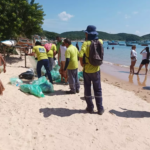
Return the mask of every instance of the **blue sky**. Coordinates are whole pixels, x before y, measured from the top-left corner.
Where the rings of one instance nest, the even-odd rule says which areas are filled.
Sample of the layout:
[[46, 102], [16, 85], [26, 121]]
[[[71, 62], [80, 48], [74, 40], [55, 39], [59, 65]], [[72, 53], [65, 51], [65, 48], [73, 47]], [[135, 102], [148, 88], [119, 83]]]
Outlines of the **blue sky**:
[[102, 31], [110, 33], [129, 33], [136, 34], [141, 36], [142, 35], [149, 34], [150, 32], [150, 0], [52, 0], [36, 0], [34, 1], [39, 3], [44, 6], [43, 7], [45, 14], [46, 14], [43, 26], [43, 29], [46, 30], [55, 32], [60, 33], [68, 31], [80, 31], [86, 29], [87, 25], [94, 25], [96, 26], [98, 31]]

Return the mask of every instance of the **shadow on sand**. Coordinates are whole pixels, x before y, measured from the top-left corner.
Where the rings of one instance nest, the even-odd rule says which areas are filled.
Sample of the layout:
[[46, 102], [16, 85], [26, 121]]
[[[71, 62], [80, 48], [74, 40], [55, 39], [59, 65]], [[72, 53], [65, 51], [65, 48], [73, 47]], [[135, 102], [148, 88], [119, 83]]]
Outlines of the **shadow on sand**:
[[5, 59], [6, 63], [10, 64], [15, 63], [17, 63], [21, 61], [25, 61], [23, 59], [16, 57], [10, 57], [6, 56]]
[[126, 110], [122, 112], [114, 110], [110, 110], [109, 112], [113, 115], [114, 114], [119, 117], [132, 118], [139, 118], [150, 117], [150, 112], [144, 111], [137, 111], [129, 110], [121, 108], [122, 110]]
[[150, 90], [150, 86], [146, 86], [142, 88], [145, 90]]
[[55, 115], [61, 117], [68, 117], [74, 114], [82, 114], [80, 113], [84, 114], [87, 112], [84, 110], [72, 110], [65, 108], [43, 108], [39, 110], [39, 112], [44, 114], [42, 115], [46, 118], [52, 115]]

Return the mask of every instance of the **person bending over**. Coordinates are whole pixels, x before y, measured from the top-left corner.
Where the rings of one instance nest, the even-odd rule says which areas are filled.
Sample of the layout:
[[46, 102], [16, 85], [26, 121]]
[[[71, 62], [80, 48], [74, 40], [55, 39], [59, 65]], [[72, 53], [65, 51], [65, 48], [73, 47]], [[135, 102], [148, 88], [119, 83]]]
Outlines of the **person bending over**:
[[26, 55], [35, 56], [36, 53], [38, 61], [37, 64], [37, 70], [38, 78], [42, 77], [41, 76], [41, 70], [42, 66], [44, 66], [47, 74], [48, 76], [49, 81], [53, 84], [52, 77], [50, 72], [49, 61], [47, 56], [46, 49], [42, 46], [41, 45], [41, 44], [38, 40], [35, 44], [35, 46], [33, 48], [32, 53]]

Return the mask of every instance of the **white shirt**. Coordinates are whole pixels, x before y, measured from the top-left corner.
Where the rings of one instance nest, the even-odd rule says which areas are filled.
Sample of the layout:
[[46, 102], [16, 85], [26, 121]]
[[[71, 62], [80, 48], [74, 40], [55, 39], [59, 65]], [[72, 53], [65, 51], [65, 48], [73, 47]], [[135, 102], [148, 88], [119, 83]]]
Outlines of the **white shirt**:
[[65, 61], [66, 60], [65, 57], [65, 53], [67, 49], [66, 46], [64, 46], [60, 45], [61, 58], [61, 61]]
[[145, 51], [141, 53], [142, 57], [142, 60], [147, 59], [147, 52]]
[[132, 49], [131, 52], [131, 57], [135, 57], [137, 60], [137, 52], [136, 51]]

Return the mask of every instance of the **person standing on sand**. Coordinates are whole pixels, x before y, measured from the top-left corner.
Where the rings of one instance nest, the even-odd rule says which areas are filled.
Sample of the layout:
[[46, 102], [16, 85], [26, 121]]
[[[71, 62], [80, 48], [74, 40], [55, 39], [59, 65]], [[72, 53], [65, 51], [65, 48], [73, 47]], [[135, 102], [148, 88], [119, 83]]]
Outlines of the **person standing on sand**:
[[50, 43], [46, 44], [45, 43], [45, 48], [47, 52], [47, 54], [49, 61], [50, 71], [53, 69], [54, 57], [56, 53], [56, 49], [57, 51], [56, 46], [57, 45]]
[[[58, 54], [60, 49], [60, 45], [62, 45], [62, 40], [60, 36], [57, 36], [56, 38], [57, 42], [56, 47], [57, 47], [57, 51], [56, 54]], [[61, 57], [61, 56], [60, 55], [60, 57]]]
[[69, 85], [71, 90], [70, 91], [66, 91], [66, 94], [74, 94], [79, 93], [80, 86], [78, 76], [78, 56], [79, 52], [77, 48], [71, 44], [71, 40], [70, 39], [66, 39], [65, 38], [64, 43], [67, 48], [66, 53], [65, 51], [65, 55], [66, 61], [64, 70], [65, 72], [67, 68], [68, 74], [68, 79]]
[[58, 65], [60, 66], [60, 70], [59, 71], [61, 75], [61, 82], [63, 82], [63, 77], [65, 79], [65, 83], [68, 84], [67, 71], [64, 71], [65, 65], [66, 60], [65, 62], [66, 58], [65, 60], [65, 53], [67, 48], [66, 47], [64, 41], [61, 46], [60, 44], [60, 49], [58, 53]]
[[130, 74], [134, 74], [134, 67], [136, 63], [137, 59], [136, 45], [135, 47], [135, 45], [132, 46], [131, 55], [131, 61], [130, 70]]
[[42, 66], [44, 66], [47, 74], [48, 76], [49, 81], [53, 84], [52, 77], [50, 72], [49, 61], [47, 56], [46, 49], [42, 46], [41, 45], [41, 44], [38, 40], [35, 44], [35, 46], [34, 46], [31, 54], [28, 54], [26, 55], [35, 56], [36, 53], [38, 61], [37, 66], [37, 70], [38, 78], [42, 77], [41, 76], [41, 70]]
[[[91, 41], [94, 40], [98, 40], [98, 34], [95, 26], [89, 25], [85, 31], [85, 35], [87, 39], [88, 40], [84, 42], [82, 46], [79, 54], [80, 62], [81, 66], [85, 69], [83, 69], [84, 87], [84, 95], [87, 105], [86, 111], [89, 113], [93, 113], [94, 106], [92, 101], [91, 88], [91, 81], [93, 84], [94, 91], [96, 102], [97, 107], [98, 111], [98, 114], [101, 115], [104, 113], [104, 109], [102, 103], [102, 92], [101, 83], [100, 70], [100, 66], [94, 66], [91, 64], [90, 63], [88, 58], [89, 56]], [[103, 44], [103, 41], [99, 39], [100, 43]]]
[[[6, 73], [6, 64], [1, 54], [0, 55], [0, 74], [3, 70], [4, 73]], [[0, 95], [3, 95], [3, 92], [5, 89], [0, 79]], [[3, 63], [3, 67], [2, 65]]]
[[146, 71], [145, 75], [147, 75], [148, 69], [148, 67], [150, 60], [149, 61], [150, 56], [149, 47], [147, 47], [143, 50], [142, 50], [140, 54], [142, 55], [142, 61], [140, 65], [137, 73], [135, 74], [139, 74], [140, 71], [144, 64], [145, 66]]

